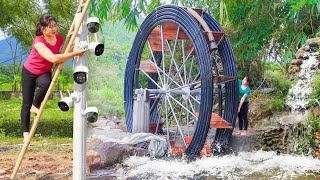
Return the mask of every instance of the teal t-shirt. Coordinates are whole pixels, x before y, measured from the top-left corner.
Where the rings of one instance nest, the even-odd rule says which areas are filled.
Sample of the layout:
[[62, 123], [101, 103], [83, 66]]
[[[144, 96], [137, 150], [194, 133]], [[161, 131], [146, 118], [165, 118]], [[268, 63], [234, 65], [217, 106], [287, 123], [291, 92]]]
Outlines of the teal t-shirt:
[[239, 103], [244, 94], [247, 94], [248, 95], [244, 102], [249, 102], [250, 91], [250, 87], [248, 86], [247, 88], [243, 89], [241, 88], [242, 84], [242, 80], [238, 79], [239, 94]]

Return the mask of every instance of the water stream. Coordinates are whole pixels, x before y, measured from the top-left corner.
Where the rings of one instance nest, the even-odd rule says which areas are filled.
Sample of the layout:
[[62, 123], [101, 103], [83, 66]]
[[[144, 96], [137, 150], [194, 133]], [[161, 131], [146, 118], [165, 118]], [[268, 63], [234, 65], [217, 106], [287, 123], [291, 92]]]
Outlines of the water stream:
[[298, 111], [302, 112], [306, 111], [307, 105], [309, 100], [309, 96], [312, 90], [312, 82], [313, 78], [318, 70], [319, 61], [318, 56], [319, 58], [319, 54], [318, 52], [314, 53], [309, 53], [305, 52], [308, 57], [308, 59], [303, 60], [303, 62], [300, 67], [301, 69], [299, 74], [297, 83], [289, 90], [289, 94], [286, 101], [286, 105], [290, 108], [292, 113], [298, 112]]
[[[216, 157], [204, 157], [190, 162], [178, 158], [174, 159], [170, 158], [155, 159], [148, 157], [141, 157], [133, 156], [122, 162], [122, 166], [116, 170], [100, 170], [92, 173], [89, 179], [106, 179], [106, 177], [120, 179], [149, 179], [210, 179], [214, 180], [219, 179], [253, 179], [251, 180], [270, 179], [278, 180], [287, 179], [312, 180], [320, 180], [320, 160], [307, 156], [300, 156], [292, 154], [296, 150], [297, 146], [296, 139], [304, 138], [304, 130], [296, 126], [300, 123], [303, 123], [308, 114], [306, 108], [309, 96], [312, 90], [311, 82], [317, 70], [319, 63], [318, 57], [320, 53], [308, 53], [309, 59], [306, 59], [301, 66], [301, 71], [298, 77], [297, 83], [290, 89], [286, 104], [291, 110], [290, 114], [279, 119], [281, 125], [284, 131], [283, 143], [288, 142], [287, 154], [279, 154], [273, 151], [262, 151], [242, 152]], [[109, 135], [105, 137], [106, 131], [103, 131], [104, 137], [113, 138], [112, 133], [116, 137], [120, 133], [113, 133], [112, 130], [108, 130]], [[98, 131], [92, 134], [99, 135]]]
[[308, 157], [289, 155], [278, 155], [274, 152], [257, 151], [253, 152], [242, 152], [237, 155], [227, 155], [219, 157], [208, 157], [189, 162], [179, 159], [154, 159], [147, 157], [140, 157], [132, 156], [123, 163], [124, 169], [115, 173], [109, 172], [108, 177], [115, 177], [118, 179], [137, 179], [141, 180], [146, 179], [150, 180], [167, 179], [238, 179], [250, 179], [254, 180], [267, 179], [289, 179], [312, 180], [320, 179], [320, 160], [315, 159]]

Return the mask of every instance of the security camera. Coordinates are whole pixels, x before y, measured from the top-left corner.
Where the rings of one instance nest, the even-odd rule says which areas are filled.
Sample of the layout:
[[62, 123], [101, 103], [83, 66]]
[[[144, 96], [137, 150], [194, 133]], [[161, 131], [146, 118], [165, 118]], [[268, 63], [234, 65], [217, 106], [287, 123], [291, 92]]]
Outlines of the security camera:
[[87, 26], [88, 30], [92, 33], [95, 33], [99, 31], [99, 24], [100, 26], [99, 21], [100, 20], [96, 17], [89, 17], [87, 20]]
[[103, 54], [104, 50], [104, 44], [96, 42], [93, 42], [89, 44], [89, 51], [93, 53], [97, 56], [101, 56], [99, 55]]
[[71, 97], [66, 97], [64, 98], [58, 102], [58, 104], [59, 108], [63, 111], [67, 111], [72, 107], [73, 101]]
[[88, 68], [85, 66], [79, 65], [81, 66], [76, 66], [74, 70], [73, 77], [74, 77], [74, 81], [79, 84], [84, 84], [87, 80]]
[[90, 123], [93, 123], [97, 121], [98, 119], [98, 109], [95, 107], [87, 107], [85, 111], [85, 116], [86, 120]]

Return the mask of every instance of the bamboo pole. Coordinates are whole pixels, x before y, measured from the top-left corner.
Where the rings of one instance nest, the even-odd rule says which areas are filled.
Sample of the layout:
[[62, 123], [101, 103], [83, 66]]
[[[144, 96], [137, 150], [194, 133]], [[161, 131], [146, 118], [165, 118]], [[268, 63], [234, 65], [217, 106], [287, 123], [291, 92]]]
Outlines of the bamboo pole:
[[[74, 18], [71, 25], [68, 33], [62, 48], [62, 51], [60, 52], [64, 53], [67, 47], [67, 46], [69, 43], [73, 33], [74, 33], [75, 19], [76, 18]], [[77, 14], [80, 10], [81, 12], [82, 5], [85, 1], [86, 0], [81, 0], [77, 10], [76, 12]], [[52, 76], [53, 77], [55, 73], [56, 72], [59, 65], [60, 64], [55, 64], [54, 67], [53, 71]]]
[[[36, 116], [33, 123], [31, 130], [26, 142], [25, 142], [19, 155], [12, 174], [11, 173], [10, 179], [14, 179], [22, 162], [24, 156], [26, 152], [31, 140], [35, 133], [35, 131], [38, 125], [45, 106], [53, 89], [54, 85], [55, 85], [59, 75], [60, 74], [64, 63], [60, 63], [55, 73], [49, 87], [44, 99], [40, 107], [39, 112]], [[66, 53], [70, 52], [71, 47], [81, 26], [80, 22], [79, 24], [75, 29], [73, 32], [69, 42], [68, 43], [67, 47], [64, 53]], [[80, 21], [81, 22], [82, 22], [90, 4], [90, 0], [87, 0], [84, 6], [81, 14]], [[82, 6], [82, 4], [79, 5]]]

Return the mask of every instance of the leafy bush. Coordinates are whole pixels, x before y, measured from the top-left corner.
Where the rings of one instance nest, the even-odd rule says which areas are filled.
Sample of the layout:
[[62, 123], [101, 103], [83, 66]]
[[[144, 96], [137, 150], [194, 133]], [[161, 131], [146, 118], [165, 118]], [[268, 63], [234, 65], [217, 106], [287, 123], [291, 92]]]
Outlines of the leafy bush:
[[[73, 119], [72, 115], [74, 111], [71, 109], [67, 112], [63, 112], [58, 108], [57, 103], [60, 99], [54, 99], [48, 101], [47, 105], [41, 117], [40, 122], [36, 130], [36, 134], [42, 136], [53, 136], [68, 137], [72, 137], [73, 133]], [[1, 100], [0, 108], [4, 111], [0, 114], [0, 132], [1, 136], [22, 136], [22, 130], [20, 117], [21, 105], [22, 100], [18, 98], [7, 100]], [[31, 120], [34, 120], [34, 115], [31, 115]]]
[[306, 123], [304, 126], [305, 131], [304, 134], [304, 138], [301, 139], [298, 145], [298, 148], [296, 152], [298, 154], [310, 155], [310, 152], [315, 152], [313, 151], [317, 148], [316, 137], [316, 132], [320, 132], [320, 117], [317, 116], [313, 114], [311, 114], [306, 121]]
[[280, 111], [284, 110], [285, 106], [285, 100], [291, 86], [291, 82], [287, 76], [282, 73], [281, 70], [277, 69], [277, 71], [274, 66], [270, 66], [272, 67], [270, 70], [266, 71], [266, 79], [270, 82], [270, 86], [275, 89], [274, 94], [273, 92], [274, 95], [270, 101], [265, 105], [265, 108], [275, 111]]
[[268, 71], [270, 70], [266, 71], [266, 78], [269, 80], [270, 84], [271, 87], [275, 88], [276, 92], [275, 90], [277, 96], [286, 97], [291, 86], [291, 82], [287, 76], [285, 75], [280, 71]]
[[313, 88], [311, 93], [310, 95], [310, 99], [308, 103], [308, 107], [315, 107], [320, 105], [319, 103], [320, 101], [320, 75], [316, 75], [314, 79], [313, 78], [312, 87]]
[[285, 102], [284, 99], [283, 99], [279, 97], [276, 96], [268, 102], [265, 106], [266, 109], [267, 107], [267, 109], [280, 112], [280, 111], [284, 110], [285, 106]]

